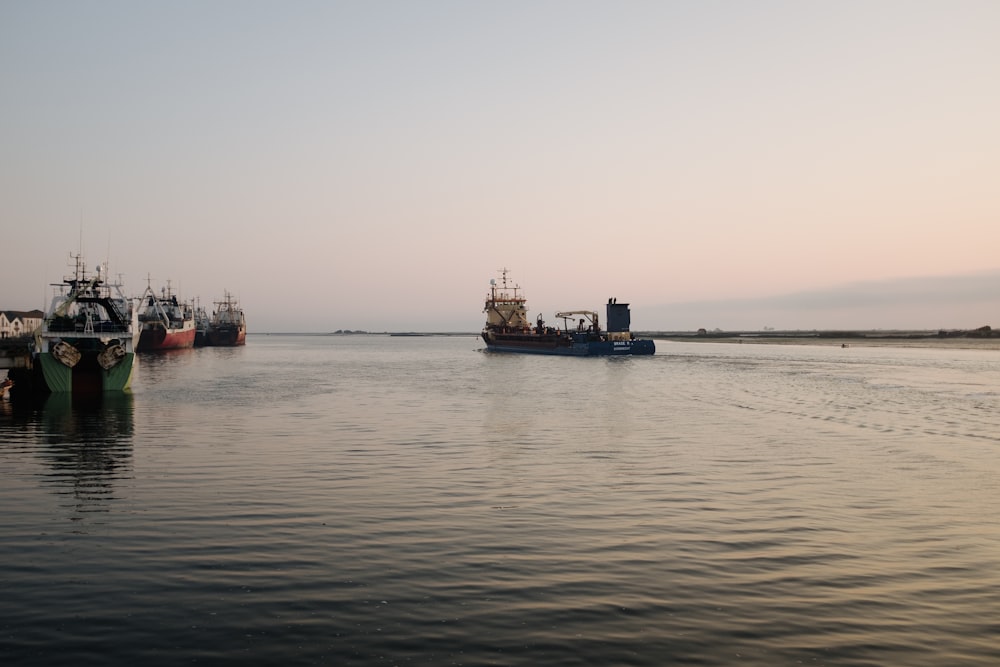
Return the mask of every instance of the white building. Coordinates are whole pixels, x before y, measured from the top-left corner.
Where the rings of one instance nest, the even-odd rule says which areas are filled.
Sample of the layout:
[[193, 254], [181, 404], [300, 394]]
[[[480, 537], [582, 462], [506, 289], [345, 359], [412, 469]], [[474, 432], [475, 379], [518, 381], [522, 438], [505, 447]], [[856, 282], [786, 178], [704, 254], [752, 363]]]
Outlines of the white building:
[[45, 314], [41, 310], [23, 311], [5, 310], [0, 312], [0, 339], [18, 337], [28, 335], [41, 326]]

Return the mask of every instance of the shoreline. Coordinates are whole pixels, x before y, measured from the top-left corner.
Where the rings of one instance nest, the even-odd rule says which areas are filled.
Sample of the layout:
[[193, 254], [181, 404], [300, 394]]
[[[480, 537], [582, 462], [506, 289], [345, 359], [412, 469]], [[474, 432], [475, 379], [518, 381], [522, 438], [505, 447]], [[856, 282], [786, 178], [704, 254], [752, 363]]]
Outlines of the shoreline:
[[873, 335], [855, 334], [846, 332], [840, 335], [833, 334], [827, 335], [765, 335], [736, 333], [705, 336], [649, 333], [645, 335], [657, 340], [677, 342], [773, 345], [800, 345], [846, 347], [892, 347], [991, 350], [1000, 350], [1000, 337], [958, 336], [941, 336], [937, 334], [917, 335], [912, 334], [884, 335]]

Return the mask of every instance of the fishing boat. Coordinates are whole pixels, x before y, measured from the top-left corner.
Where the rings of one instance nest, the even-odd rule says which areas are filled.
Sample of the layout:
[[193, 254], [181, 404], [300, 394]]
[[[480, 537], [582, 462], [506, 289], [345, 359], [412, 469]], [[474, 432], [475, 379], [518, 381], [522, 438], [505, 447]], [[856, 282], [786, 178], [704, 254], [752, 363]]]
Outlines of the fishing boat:
[[630, 331], [630, 315], [629, 304], [617, 303], [617, 299], [609, 299], [606, 306], [607, 328], [602, 330], [598, 313], [590, 310], [576, 310], [557, 312], [555, 317], [562, 320], [562, 327], [547, 326], [540, 314], [534, 325], [530, 323], [525, 299], [519, 286], [508, 282], [507, 269], [503, 269], [500, 285], [492, 278], [484, 309], [487, 316], [482, 337], [490, 351], [572, 356], [653, 355], [656, 346], [652, 340], [634, 339]]
[[195, 338], [194, 347], [201, 347], [209, 345], [208, 336], [208, 331], [210, 324], [210, 319], [205, 308], [201, 306], [199, 301], [195, 308], [195, 327], [196, 331]]
[[141, 328], [137, 351], [142, 352], [190, 348], [194, 346], [196, 331], [193, 305], [186, 303], [182, 303], [172, 291], [168, 283], [167, 288], [161, 288], [161, 293], [158, 297], [149, 285], [141, 298], [141, 310], [139, 317]]
[[107, 281], [107, 265], [99, 265], [94, 274], [88, 274], [82, 256], [78, 254], [71, 257], [75, 260], [74, 273], [53, 286], [56, 290], [51, 305], [35, 335], [32, 369], [40, 375], [46, 390], [55, 393], [94, 393], [104, 391], [124, 391], [130, 387], [139, 325], [138, 312], [132, 301], [124, 295], [120, 284]]
[[246, 323], [243, 311], [237, 302], [228, 291], [225, 291], [223, 300], [215, 302], [216, 308], [212, 315], [207, 332], [208, 344], [212, 346], [239, 346], [245, 344], [246, 334]]

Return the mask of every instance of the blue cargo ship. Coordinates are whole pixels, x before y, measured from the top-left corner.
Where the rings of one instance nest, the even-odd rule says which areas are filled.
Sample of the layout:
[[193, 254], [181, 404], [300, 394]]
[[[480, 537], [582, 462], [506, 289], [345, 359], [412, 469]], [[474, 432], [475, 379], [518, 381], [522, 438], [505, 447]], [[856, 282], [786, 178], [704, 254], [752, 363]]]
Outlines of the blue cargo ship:
[[558, 312], [555, 317], [562, 320], [562, 328], [547, 326], [540, 314], [533, 326], [528, 320], [526, 302], [519, 286], [508, 282], [507, 270], [503, 268], [500, 285], [493, 278], [483, 311], [488, 315], [481, 335], [489, 351], [573, 356], [652, 355], [656, 351], [653, 340], [633, 338], [630, 329], [630, 312], [628, 303], [619, 304], [616, 299], [609, 299], [606, 308], [606, 329], [602, 330], [597, 312], [585, 310]]

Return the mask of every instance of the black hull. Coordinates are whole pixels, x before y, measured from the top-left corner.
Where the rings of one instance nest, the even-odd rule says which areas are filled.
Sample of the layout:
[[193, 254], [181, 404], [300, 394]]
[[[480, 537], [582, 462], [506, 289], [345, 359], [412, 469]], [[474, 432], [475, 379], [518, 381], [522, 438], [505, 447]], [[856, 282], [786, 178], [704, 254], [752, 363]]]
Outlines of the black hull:
[[206, 335], [208, 346], [238, 346], [245, 345], [245, 329], [238, 327], [210, 327]]
[[548, 355], [559, 356], [607, 356], [652, 355], [656, 352], [653, 340], [609, 340], [602, 336], [589, 333], [559, 333], [555, 334], [519, 333], [501, 333], [484, 331], [482, 335], [489, 351], [501, 352]]

